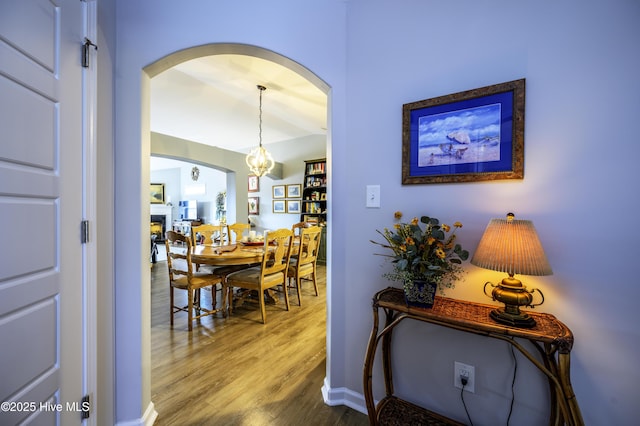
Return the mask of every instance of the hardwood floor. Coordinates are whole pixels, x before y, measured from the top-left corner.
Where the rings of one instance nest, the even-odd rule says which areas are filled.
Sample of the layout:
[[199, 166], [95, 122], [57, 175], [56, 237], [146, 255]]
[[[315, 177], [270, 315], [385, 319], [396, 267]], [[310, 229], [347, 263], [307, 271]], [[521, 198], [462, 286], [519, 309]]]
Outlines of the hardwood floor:
[[[311, 282], [303, 282], [302, 307], [298, 306], [295, 290], [290, 291], [290, 311], [285, 311], [282, 293], [277, 305], [267, 305], [267, 324], [263, 325], [258, 304], [249, 302], [236, 308], [233, 316], [224, 319], [221, 314], [203, 319], [200, 324], [195, 323], [192, 333], [188, 333], [186, 313], [176, 313], [173, 329], [170, 325], [168, 274], [165, 262], [158, 262], [151, 270], [152, 311], [151, 328], [151, 374], [152, 400], [159, 415], [155, 425], [243, 425], [250, 426], [273, 425], [340, 425], [352, 426], [368, 425], [368, 416], [344, 406], [331, 407], [324, 404], [320, 388], [325, 377], [326, 295], [325, 267], [319, 265], [319, 297], [315, 296]], [[211, 293], [207, 290], [203, 294], [205, 306], [211, 306]], [[176, 292], [176, 298], [182, 302], [186, 300], [184, 292]]]

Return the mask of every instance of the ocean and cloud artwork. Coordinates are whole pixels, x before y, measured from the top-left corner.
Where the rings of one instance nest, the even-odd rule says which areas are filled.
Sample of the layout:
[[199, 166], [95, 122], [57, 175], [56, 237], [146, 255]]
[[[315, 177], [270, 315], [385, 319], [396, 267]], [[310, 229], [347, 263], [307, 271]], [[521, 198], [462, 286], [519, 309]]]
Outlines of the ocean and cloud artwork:
[[471, 163], [500, 161], [501, 123], [501, 103], [496, 103], [477, 107], [418, 117], [418, 167], [425, 167]]

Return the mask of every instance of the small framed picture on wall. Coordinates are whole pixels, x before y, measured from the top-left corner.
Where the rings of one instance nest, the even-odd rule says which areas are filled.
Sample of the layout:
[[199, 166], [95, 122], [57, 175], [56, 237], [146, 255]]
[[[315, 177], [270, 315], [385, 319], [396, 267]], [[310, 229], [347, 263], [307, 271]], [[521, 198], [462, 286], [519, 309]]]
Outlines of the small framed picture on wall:
[[297, 214], [301, 213], [301, 201], [299, 200], [288, 200], [287, 199], [286, 204], [287, 213], [297, 213]]
[[259, 177], [255, 175], [249, 175], [248, 178], [248, 192], [259, 192]]
[[301, 198], [301, 189], [302, 185], [300, 184], [294, 184], [290, 185], [286, 185], [287, 197], [288, 198]]
[[165, 189], [164, 184], [156, 183], [150, 183], [150, 200], [151, 204], [164, 204], [165, 194]]
[[248, 214], [251, 215], [259, 215], [259, 197], [248, 197]]
[[285, 200], [274, 200], [272, 201], [273, 205], [273, 213], [286, 213], [286, 207]]
[[285, 190], [285, 185], [274, 185], [272, 188], [272, 196], [274, 199], [285, 198], [286, 193]]

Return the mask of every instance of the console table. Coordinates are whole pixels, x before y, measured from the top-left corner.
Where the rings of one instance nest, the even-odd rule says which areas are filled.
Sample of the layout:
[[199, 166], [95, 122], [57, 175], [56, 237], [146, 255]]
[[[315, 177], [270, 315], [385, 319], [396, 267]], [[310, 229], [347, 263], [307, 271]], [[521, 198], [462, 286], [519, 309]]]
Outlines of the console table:
[[[363, 383], [365, 400], [371, 425], [410, 424], [424, 424], [433, 425], [458, 423], [423, 408], [402, 400], [394, 395], [391, 364], [392, 334], [394, 328], [406, 318], [506, 341], [517, 349], [543, 373], [547, 376], [550, 388], [551, 403], [550, 424], [584, 425], [580, 410], [570, 382], [570, 354], [573, 343], [573, 336], [570, 330], [551, 314], [528, 312], [536, 321], [536, 326], [528, 329], [511, 327], [497, 323], [488, 316], [495, 306], [441, 297], [437, 297], [433, 308], [429, 309], [407, 307], [402, 289], [394, 288], [387, 288], [375, 294], [373, 300], [373, 325], [364, 362]], [[382, 339], [382, 361], [386, 396], [375, 406], [372, 390], [372, 370], [377, 346]], [[531, 342], [536, 349], [533, 354], [519, 343], [516, 338], [525, 339]], [[383, 328], [379, 331], [379, 311], [381, 307], [385, 314], [385, 323]]]

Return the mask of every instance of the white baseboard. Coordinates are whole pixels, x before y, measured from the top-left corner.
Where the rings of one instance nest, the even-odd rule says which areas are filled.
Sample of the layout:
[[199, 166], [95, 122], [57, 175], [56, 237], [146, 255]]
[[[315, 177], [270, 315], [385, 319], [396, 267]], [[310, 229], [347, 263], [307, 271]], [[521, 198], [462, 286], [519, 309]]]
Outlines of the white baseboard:
[[153, 402], [150, 402], [142, 417], [137, 419], [120, 422], [116, 423], [116, 426], [152, 426], [157, 418], [158, 414], [154, 406]]
[[322, 393], [325, 404], [331, 406], [344, 405], [366, 415], [367, 413], [366, 404], [363, 395], [344, 387], [332, 389], [329, 385], [325, 376], [322, 388]]

